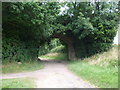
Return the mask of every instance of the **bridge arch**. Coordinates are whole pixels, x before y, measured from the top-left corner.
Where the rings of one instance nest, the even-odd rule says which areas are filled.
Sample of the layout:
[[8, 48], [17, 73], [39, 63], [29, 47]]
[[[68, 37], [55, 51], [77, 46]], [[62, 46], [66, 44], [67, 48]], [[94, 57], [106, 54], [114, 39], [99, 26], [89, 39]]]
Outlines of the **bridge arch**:
[[71, 38], [59, 33], [54, 34], [52, 36], [53, 38], [57, 38], [64, 42], [67, 46], [67, 51], [69, 61], [70, 60], [76, 60], [75, 50], [74, 49], [73, 44], [73, 40]]

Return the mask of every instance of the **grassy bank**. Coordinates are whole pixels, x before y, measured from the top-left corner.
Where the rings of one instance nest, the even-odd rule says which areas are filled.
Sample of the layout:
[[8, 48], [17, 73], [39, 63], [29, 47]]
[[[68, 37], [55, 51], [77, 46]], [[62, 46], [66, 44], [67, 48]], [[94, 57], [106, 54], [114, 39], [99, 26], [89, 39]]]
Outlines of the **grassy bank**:
[[35, 88], [34, 80], [29, 78], [18, 78], [16, 79], [3, 79], [2, 82], [2, 86], [0, 87], [5, 88]]
[[48, 53], [48, 54], [40, 56], [39, 58], [43, 59], [54, 60], [67, 60], [67, 55], [62, 53]]
[[116, 68], [100, 67], [101, 66], [90, 65], [89, 63], [81, 62], [72, 62], [71, 64], [70, 62], [69, 69], [77, 75], [84, 79], [85, 80], [86, 80], [91, 83], [98, 87], [103, 88], [117, 88], [118, 86], [118, 69]]
[[118, 88], [118, 49], [116, 46], [114, 47], [110, 50], [101, 54], [98, 54], [91, 57], [87, 58], [83, 60], [81, 60], [74, 62], [70, 62], [68, 65], [69, 69], [77, 75], [81, 77], [85, 80], [86, 80], [91, 83], [95, 85], [100, 88]]
[[31, 61], [27, 62], [22, 62], [24, 63], [17, 62], [7, 63], [2, 65], [2, 73], [6, 74], [7, 73], [14, 73], [23, 72], [32, 71], [36, 70], [41, 69], [43, 68], [43, 64], [41, 62], [35, 61]]

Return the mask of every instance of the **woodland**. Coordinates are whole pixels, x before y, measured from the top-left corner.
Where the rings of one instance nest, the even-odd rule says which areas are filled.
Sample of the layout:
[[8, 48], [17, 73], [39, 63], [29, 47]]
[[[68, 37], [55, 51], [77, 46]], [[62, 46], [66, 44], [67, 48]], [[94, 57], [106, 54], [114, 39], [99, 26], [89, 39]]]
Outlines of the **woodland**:
[[[118, 29], [119, 16], [120, 2], [66, 2], [62, 3], [58, 2], [3, 2], [2, 5], [2, 58], [3, 63], [15, 61], [20, 62], [35, 60], [37, 60], [39, 55], [43, 55], [49, 52], [50, 52], [50, 50], [54, 48], [62, 45], [64, 48], [62, 48], [61, 52], [67, 53], [68, 59], [69, 60], [76, 60], [79, 58], [83, 58], [87, 57], [109, 50], [112, 46], [114, 38]], [[61, 9], [63, 8], [64, 10]]]

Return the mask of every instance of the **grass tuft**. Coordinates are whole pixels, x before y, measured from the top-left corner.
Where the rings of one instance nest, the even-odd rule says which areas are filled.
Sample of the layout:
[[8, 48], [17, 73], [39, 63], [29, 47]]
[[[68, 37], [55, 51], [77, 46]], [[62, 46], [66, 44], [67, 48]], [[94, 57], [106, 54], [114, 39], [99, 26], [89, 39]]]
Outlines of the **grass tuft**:
[[32, 71], [36, 70], [41, 69], [43, 68], [43, 64], [41, 62], [35, 61], [31, 61], [27, 62], [22, 62], [24, 63], [17, 62], [7, 63], [2, 65], [2, 72], [3, 74], [10, 73], [16, 73], [21, 72]]
[[18, 78], [14, 79], [3, 79], [2, 82], [2, 86], [0, 87], [5, 88], [34, 88], [35, 87], [34, 80], [30, 78]]

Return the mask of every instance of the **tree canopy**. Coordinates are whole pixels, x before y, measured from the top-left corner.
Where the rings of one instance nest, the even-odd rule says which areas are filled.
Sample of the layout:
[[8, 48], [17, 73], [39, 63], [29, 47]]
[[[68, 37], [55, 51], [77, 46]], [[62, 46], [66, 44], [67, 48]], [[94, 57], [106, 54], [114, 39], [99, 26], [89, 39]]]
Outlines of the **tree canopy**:
[[[68, 8], [63, 15], [59, 16], [56, 22], [57, 25], [56, 26], [58, 29], [56, 30], [60, 31], [58, 30], [60, 29], [62, 33], [64, 32], [67, 36], [72, 37], [74, 41], [74, 46], [76, 50], [77, 53], [76, 53], [78, 57], [81, 57], [83, 54], [83, 57], [87, 56], [100, 52], [107, 50], [110, 48], [117, 30], [118, 26], [119, 17], [118, 16], [118, 7], [117, 3], [113, 2], [93, 2], [95, 3], [87, 2], [70, 2], [72, 3], [67, 3], [65, 4]], [[59, 26], [62, 28], [58, 28]]]
[[[118, 3], [114, 2], [69, 2], [65, 3], [53, 2], [6, 2], [2, 3], [2, 13], [3, 17], [2, 22], [3, 32], [2, 37], [3, 35], [3, 48], [2, 46], [3, 61], [10, 61], [14, 60], [16, 61], [33, 60], [37, 59], [39, 50], [40, 50], [40, 47], [51, 40], [53, 35], [58, 34], [60, 34], [64, 36], [69, 38], [72, 42], [73, 49], [75, 50], [75, 56], [79, 57], [80, 58], [88, 56], [104, 51], [108, 50], [112, 45], [114, 37], [116, 34], [118, 26], [119, 16], [118, 9], [119, 11]], [[65, 7], [69, 8], [63, 11], [65, 12], [61, 13], [60, 8], [64, 7], [63, 8]]]

